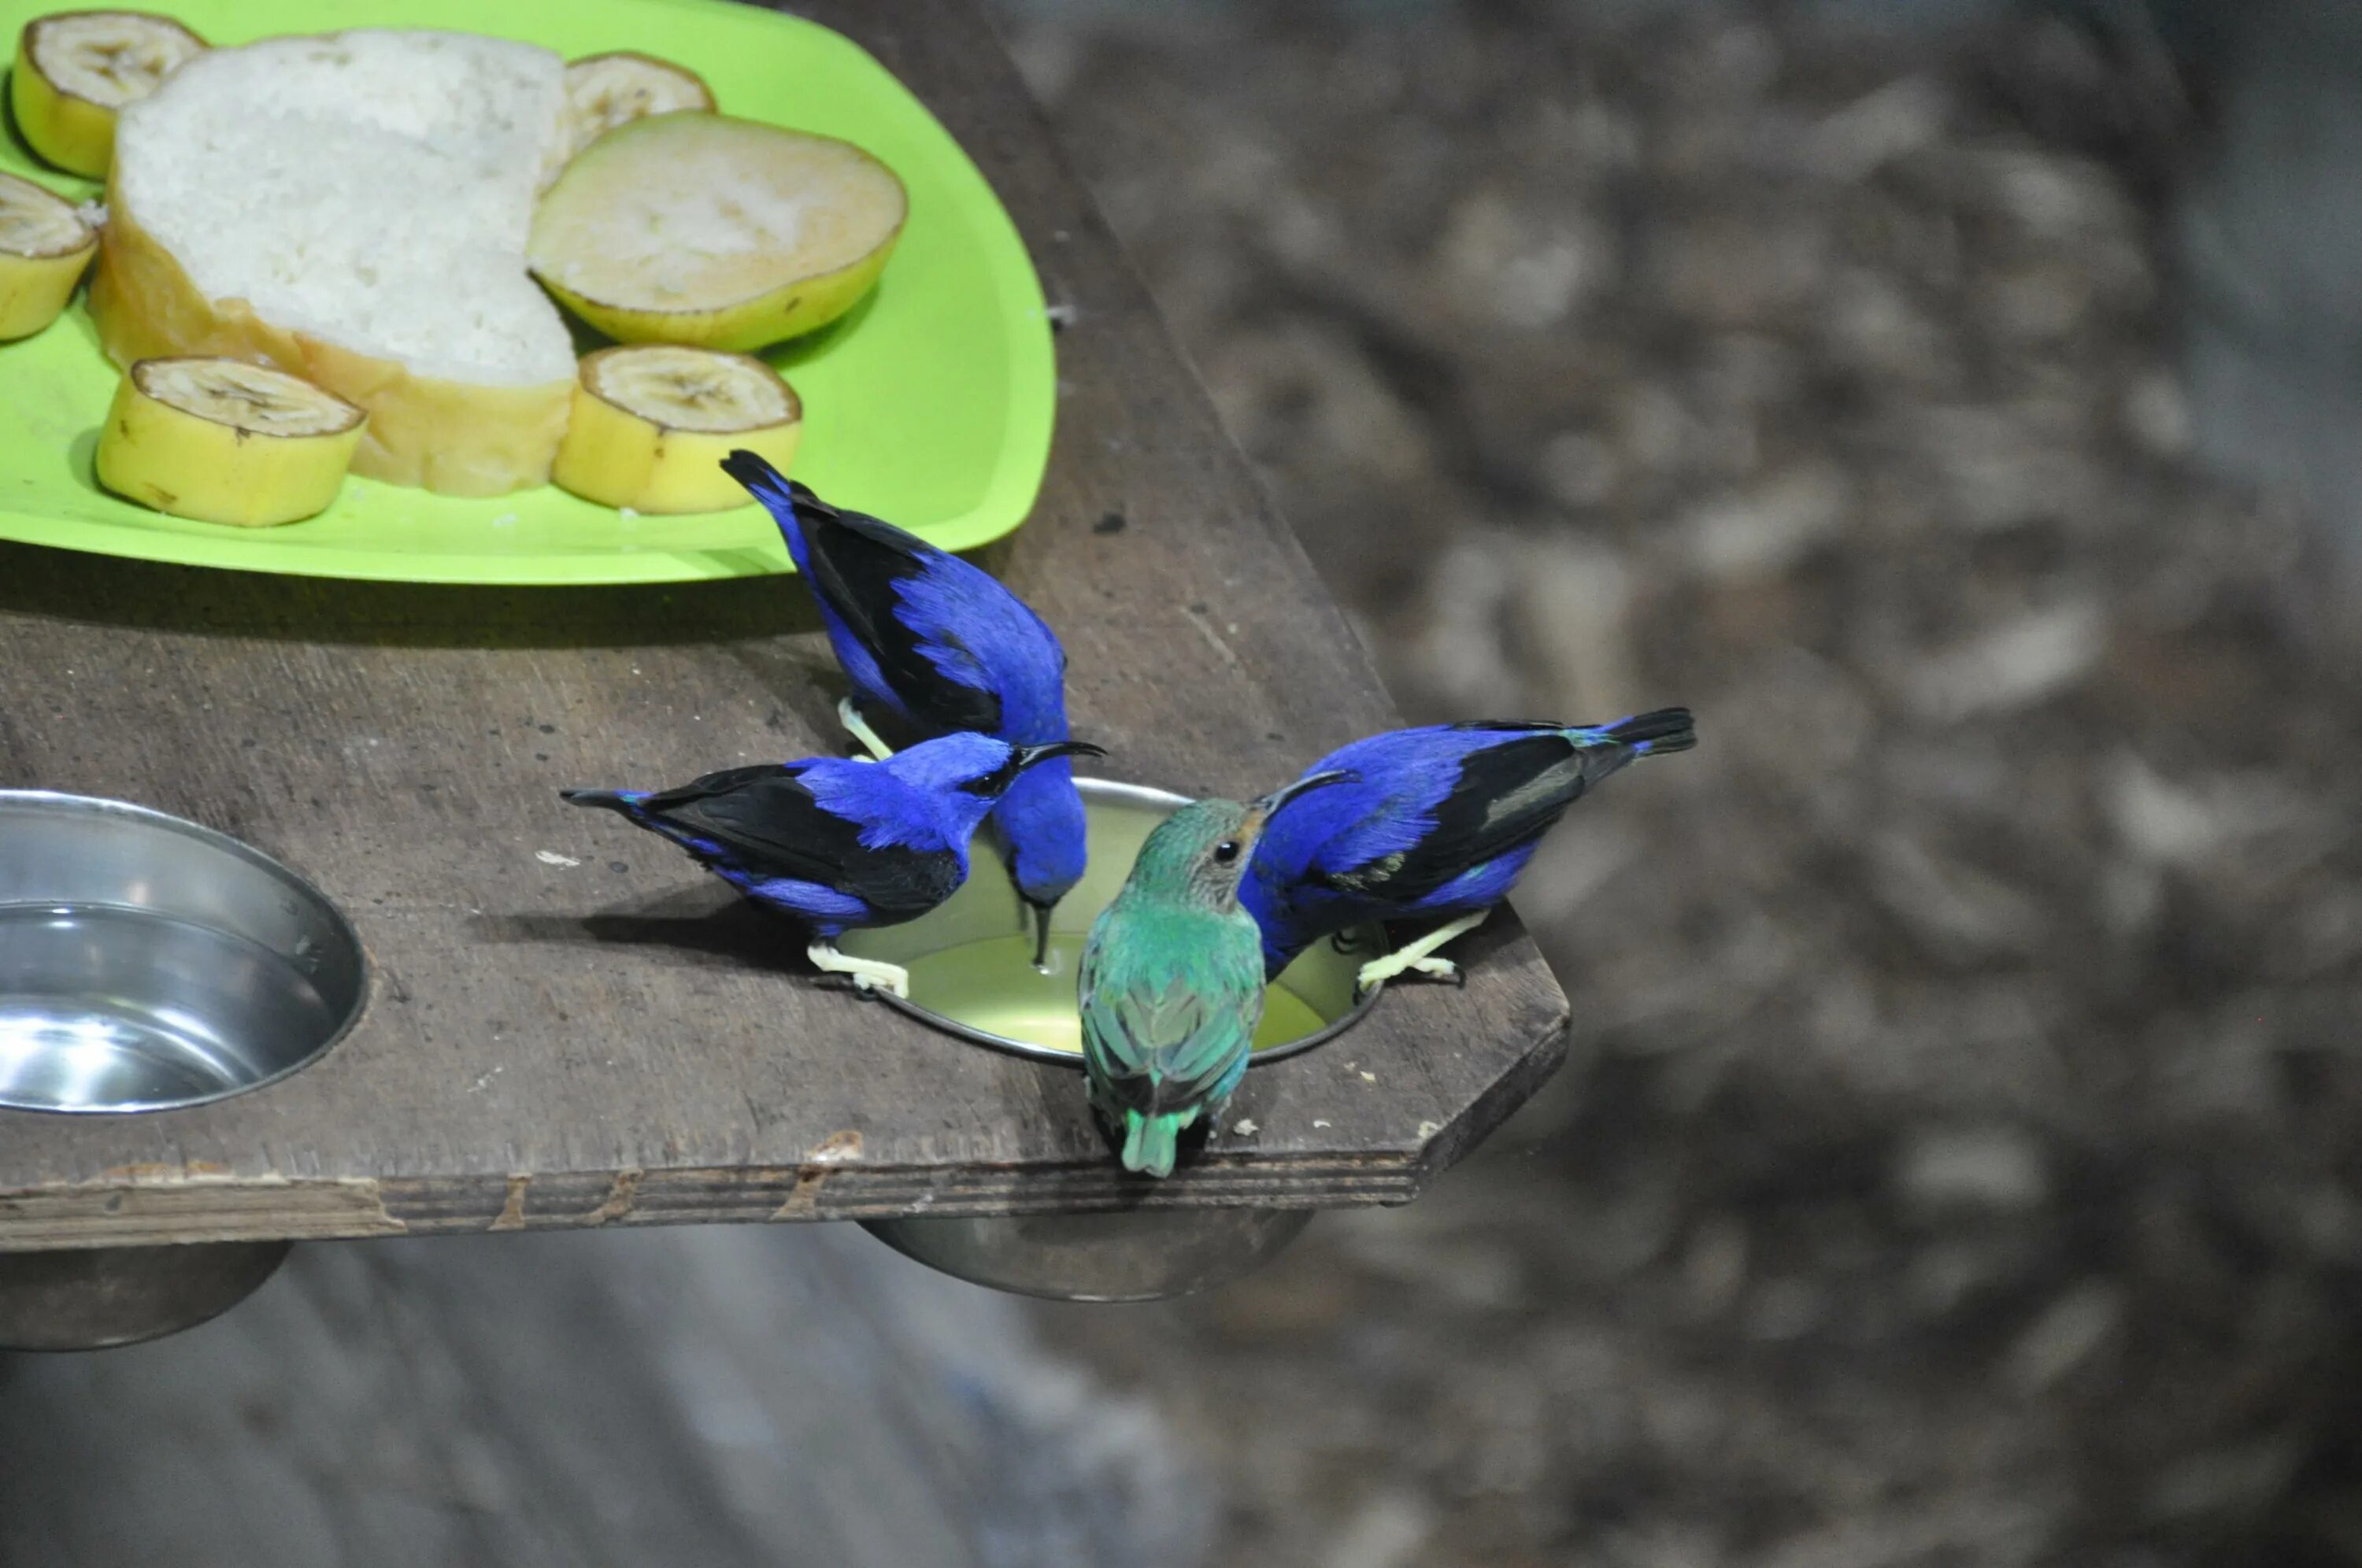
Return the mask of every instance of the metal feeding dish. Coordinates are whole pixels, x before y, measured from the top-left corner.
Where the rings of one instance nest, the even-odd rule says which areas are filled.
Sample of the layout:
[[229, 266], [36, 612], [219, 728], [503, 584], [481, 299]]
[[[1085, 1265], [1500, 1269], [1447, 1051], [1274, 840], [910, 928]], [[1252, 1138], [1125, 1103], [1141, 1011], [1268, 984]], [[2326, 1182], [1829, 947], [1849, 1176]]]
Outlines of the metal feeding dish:
[[[836, 944], [845, 954], [902, 965], [910, 973], [911, 996], [906, 999], [879, 989], [879, 999], [953, 1035], [999, 1050], [1079, 1069], [1082, 1063], [1076, 971], [1090, 925], [1120, 891], [1148, 834], [1188, 798], [1148, 787], [1095, 779], [1080, 779], [1087, 820], [1088, 868], [1054, 911], [1044, 970], [1032, 964], [1035, 940], [1032, 913], [1021, 898], [988, 828], [976, 844], [968, 879], [950, 900], [919, 919], [896, 926], [844, 933]], [[1383, 949], [1384, 933], [1374, 927], [1344, 933], [1340, 942], [1317, 944], [1290, 965], [1268, 989], [1253, 1060], [1261, 1065], [1320, 1044], [1360, 1021], [1375, 1003], [1377, 992], [1357, 999], [1353, 988], [1361, 964]]]
[[333, 1044], [359, 1012], [365, 967], [358, 937], [341, 914], [303, 878], [256, 851], [212, 830], [133, 804], [42, 791], [0, 790], [0, 1107], [72, 1112], [151, 1111], [205, 1103], [268, 1083], [297, 1069]]
[[[1034, 968], [1032, 921], [995, 847], [979, 838], [967, 883], [942, 906], [906, 925], [845, 933], [837, 944], [844, 952], [901, 965], [911, 972], [911, 998], [875, 993], [890, 1004], [964, 1041], [1079, 1070], [1081, 1064], [1076, 969], [1088, 928], [1122, 886], [1148, 834], [1187, 798], [1141, 785], [1079, 779], [1088, 820], [1088, 869], [1054, 915], [1046, 973]], [[972, 1283], [1032, 1296], [1100, 1302], [1151, 1300], [1206, 1288], [1249, 1272], [1289, 1244], [1309, 1221], [1314, 1210], [1229, 1207], [991, 1218], [920, 1217], [862, 1222], [873, 1234], [911, 1257]], [[1334, 1037], [1367, 1016], [1378, 995], [1354, 996], [1360, 965], [1383, 948], [1384, 933], [1373, 926], [1314, 946], [1297, 958], [1270, 987], [1253, 1059], [1257, 1066], [1302, 1052]]]
[[[233, 839], [178, 818], [119, 801], [39, 791], [0, 790], [0, 1106], [23, 1110], [94, 1113], [152, 1112], [205, 1103], [280, 1079], [317, 1057], [345, 1032], [361, 1009], [365, 964], [353, 929], [316, 889], [287, 868]], [[138, 1342], [205, 1322], [259, 1287], [282, 1263], [290, 1244], [281, 1241], [0, 1253], [0, 1347], [45, 1350], [94, 1349]]]
[[277, 1241], [81, 1249], [0, 1254], [0, 1349], [41, 1351], [94, 1350], [133, 1344], [200, 1325], [237, 1304], [268, 1280], [288, 1255], [292, 1242]]
[[990, 1219], [917, 1218], [864, 1221], [871, 1233], [910, 1257], [974, 1284], [1034, 1297], [1104, 1303], [1140, 1302], [1183, 1295], [1228, 1282], [1260, 1266], [1289, 1244], [1310, 1221], [1316, 1210], [1231, 1207], [1201, 1209], [1169, 1209]]

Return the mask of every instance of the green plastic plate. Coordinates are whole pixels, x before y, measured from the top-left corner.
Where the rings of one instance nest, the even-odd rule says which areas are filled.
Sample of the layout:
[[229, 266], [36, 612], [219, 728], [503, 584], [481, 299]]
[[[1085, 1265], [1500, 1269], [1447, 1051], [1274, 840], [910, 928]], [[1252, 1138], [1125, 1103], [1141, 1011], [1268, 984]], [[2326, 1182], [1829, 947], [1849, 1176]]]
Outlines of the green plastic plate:
[[[807, 423], [793, 473], [823, 496], [889, 519], [956, 550], [1012, 532], [1030, 511], [1047, 460], [1055, 397], [1054, 353], [1040, 284], [1014, 226], [979, 171], [934, 117], [869, 54], [814, 23], [717, 0], [133, 0], [143, 8], [173, 13], [215, 44], [363, 26], [447, 28], [539, 42], [568, 58], [629, 47], [680, 61], [705, 76], [724, 113], [850, 139], [884, 160], [909, 187], [908, 226], [876, 292], [846, 319], [768, 356], [804, 399]], [[210, 567], [343, 578], [520, 585], [678, 581], [792, 570], [778, 532], [758, 506], [679, 518], [626, 517], [548, 487], [483, 500], [447, 498], [354, 477], [329, 512], [299, 525], [248, 530], [172, 519], [113, 498], [93, 478], [94, 442], [116, 381], [79, 299], [49, 330], [0, 349], [0, 538], [105, 554]], [[0, 164], [74, 199], [98, 193], [95, 185], [39, 165], [10, 129]], [[0, 0], [0, 39], [10, 52], [25, 20], [95, 0]]]

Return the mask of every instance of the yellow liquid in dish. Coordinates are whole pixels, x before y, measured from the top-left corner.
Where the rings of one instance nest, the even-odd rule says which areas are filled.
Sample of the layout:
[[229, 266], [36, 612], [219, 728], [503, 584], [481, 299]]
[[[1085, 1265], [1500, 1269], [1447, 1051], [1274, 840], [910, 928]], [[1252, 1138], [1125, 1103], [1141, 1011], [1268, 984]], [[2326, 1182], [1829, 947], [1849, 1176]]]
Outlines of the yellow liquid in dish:
[[[1026, 934], [1003, 936], [936, 951], [910, 963], [911, 1001], [970, 1026], [1015, 1040], [1079, 1055], [1081, 1046], [1076, 978], [1084, 934], [1054, 933], [1045, 959], [1051, 973], [1044, 975], [1032, 966], [1033, 939]], [[1291, 991], [1275, 984], [1266, 990], [1264, 1010], [1253, 1042], [1258, 1051], [1289, 1043], [1319, 1032], [1330, 1021]]]

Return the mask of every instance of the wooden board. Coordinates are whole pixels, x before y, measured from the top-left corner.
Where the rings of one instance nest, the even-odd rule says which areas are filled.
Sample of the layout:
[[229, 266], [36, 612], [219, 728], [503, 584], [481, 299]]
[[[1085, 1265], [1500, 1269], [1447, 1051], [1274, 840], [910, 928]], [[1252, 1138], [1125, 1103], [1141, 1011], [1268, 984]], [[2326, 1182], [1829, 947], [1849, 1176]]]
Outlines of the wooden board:
[[[703, 769], [839, 746], [832, 712], [842, 688], [803, 588], [787, 579], [677, 587], [536, 591], [351, 584], [207, 571], [0, 547], [0, 780], [130, 799], [214, 825], [288, 861], [352, 914], [375, 967], [367, 1016], [327, 1057], [282, 1084], [212, 1107], [130, 1118], [0, 1112], [0, 1249], [237, 1238], [348, 1236], [694, 1220], [802, 1220], [1241, 1203], [1305, 1206], [1402, 1201], [1500, 1120], [1557, 1065], [1567, 1006], [1531, 944], [1506, 912], [1458, 950], [1475, 961], [1467, 988], [1404, 986], [1334, 1043], [1251, 1074], [1231, 1114], [1256, 1123], [1163, 1185], [1125, 1178], [1091, 1130], [1076, 1074], [967, 1046], [810, 978], [795, 931], [745, 905], [657, 840], [557, 801], [561, 786], [668, 783]], [[1254, 793], [1394, 716], [1345, 623], [1246, 469], [984, 23], [966, 0], [831, 1], [803, 9], [868, 45], [943, 118], [1002, 193], [1073, 326], [1059, 338], [1064, 398], [1051, 475], [1033, 521], [985, 559], [1058, 627], [1070, 651], [1076, 729], [1112, 748], [1106, 772], [1186, 792]]]

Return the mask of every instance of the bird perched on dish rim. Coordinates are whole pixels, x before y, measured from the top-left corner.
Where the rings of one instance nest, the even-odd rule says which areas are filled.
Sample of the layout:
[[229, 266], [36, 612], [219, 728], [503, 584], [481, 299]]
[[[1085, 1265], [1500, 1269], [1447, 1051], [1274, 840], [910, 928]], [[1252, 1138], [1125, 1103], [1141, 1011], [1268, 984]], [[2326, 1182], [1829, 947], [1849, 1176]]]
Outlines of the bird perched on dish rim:
[[819, 970], [850, 974], [859, 990], [880, 985], [907, 999], [909, 975], [901, 966], [837, 952], [833, 941], [845, 930], [896, 924], [916, 918], [942, 903], [966, 880], [969, 840], [988, 812], [1028, 770], [1073, 755], [1103, 756], [1101, 747], [1072, 739], [1023, 746], [970, 732], [922, 742], [879, 763], [825, 756], [722, 770], [657, 791], [569, 790], [560, 795], [572, 804], [615, 811], [637, 826], [667, 837], [745, 896], [805, 922], [813, 935], [807, 955]]
[[[930, 734], [971, 730], [1022, 745], [1046, 745], [1068, 738], [1063, 646], [1043, 620], [991, 574], [878, 518], [831, 505], [752, 452], [733, 451], [722, 465], [765, 505], [781, 530], [791, 557], [811, 582], [832, 647], [855, 690], [838, 708], [844, 727], [876, 757], [891, 753], [860, 712], [866, 705]], [[991, 814], [1009, 847], [1011, 875], [1036, 923], [1036, 967], [1044, 962], [1053, 910], [1079, 879], [1087, 863], [1087, 818], [1069, 763], [1058, 759], [1021, 778]]]
[[1424, 936], [1363, 966], [1356, 984], [1363, 991], [1407, 970], [1451, 979], [1460, 971], [1435, 950], [1481, 923], [1520, 877], [1543, 835], [1585, 791], [1639, 757], [1688, 750], [1696, 744], [1692, 712], [1676, 706], [1602, 725], [1495, 722], [1407, 727], [1352, 742], [1314, 763], [1308, 774], [1347, 768], [1359, 776], [1355, 784], [1310, 795], [1275, 816], [1256, 847], [1240, 899], [1262, 929], [1267, 975], [1275, 977], [1311, 943], [1367, 922], [1441, 921]]
[[1248, 856], [1275, 812], [1302, 794], [1344, 782], [1351, 775], [1328, 773], [1306, 777], [1253, 802], [1206, 799], [1181, 807], [1151, 832], [1117, 898], [1100, 913], [1088, 934], [1077, 975], [1087, 1099], [1127, 1169], [1158, 1178], [1171, 1174], [1180, 1134], [1200, 1120], [1219, 1118], [1247, 1067], [1265, 995], [1260, 933], [1237, 899]]

